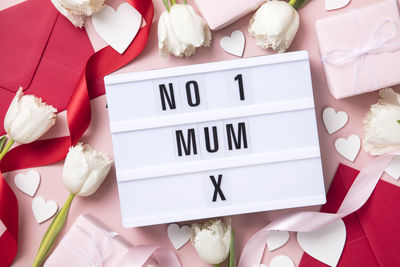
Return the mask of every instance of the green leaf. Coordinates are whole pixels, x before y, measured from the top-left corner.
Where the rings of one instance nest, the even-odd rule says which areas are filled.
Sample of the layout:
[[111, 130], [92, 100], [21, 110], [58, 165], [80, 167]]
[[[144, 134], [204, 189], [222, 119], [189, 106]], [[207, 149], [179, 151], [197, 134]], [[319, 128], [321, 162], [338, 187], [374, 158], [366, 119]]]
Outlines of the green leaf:
[[235, 252], [235, 243], [234, 236], [234, 232], [232, 229], [231, 234], [231, 242], [230, 246], [229, 261], [228, 267], [236, 267]]
[[297, 10], [298, 10], [309, 0], [290, 0], [289, 3], [291, 5]]
[[47, 230], [41, 242], [37, 253], [33, 263], [31, 267], [37, 267], [42, 266], [42, 263], [52, 248], [53, 245], [57, 238], [59, 233], [63, 227], [67, 218], [70, 206], [74, 196], [73, 194], [70, 194], [66, 202], [60, 211], [59, 211]]
[[175, 3], [176, 5], [176, 0], [170, 0], [171, 5], [172, 7]]
[[169, 13], [170, 10], [169, 5], [169, 4], [168, 0], [163, 0], [164, 5]]
[[5, 135], [1, 137], [0, 138], [0, 152], [1, 152], [3, 148], [5, 143], [7, 140], [7, 136]]
[[183, 4], [187, 4], [187, 0], [182, 1], [185, 3]]
[[[398, 121], [396, 122], [400, 124], [400, 120], [396, 120]], [[1, 149], [0, 148], [0, 150], [1, 150]]]

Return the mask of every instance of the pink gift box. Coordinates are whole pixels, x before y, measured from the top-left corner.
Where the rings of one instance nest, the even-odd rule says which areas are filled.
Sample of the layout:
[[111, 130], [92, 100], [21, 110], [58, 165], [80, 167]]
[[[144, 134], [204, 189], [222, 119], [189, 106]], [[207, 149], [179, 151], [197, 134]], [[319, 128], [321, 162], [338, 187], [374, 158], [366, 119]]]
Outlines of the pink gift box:
[[[93, 266], [98, 257], [101, 257], [100, 261], [103, 267], [117, 266], [121, 259], [128, 251], [132, 246], [120, 236], [111, 230], [90, 214], [86, 214], [78, 217], [67, 233], [59, 243], [55, 250], [48, 258], [44, 265], [46, 267], [73, 266], [78, 266], [82, 267], [87, 266]], [[94, 243], [99, 249], [95, 249]]]
[[230, 24], [239, 19], [250, 12], [258, 8], [262, 3], [266, 2], [266, 0], [245, 0], [247, 1], [239, 0], [194, 0], [195, 3], [204, 19], [205, 19], [211, 30], [218, 30]]
[[318, 20], [315, 25], [326, 78], [331, 94], [338, 99], [373, 91], [400, 83], [400, 29], [398, 5], [396, 0], [385, 0], [363, 8], [350, 10], [341, 14]]

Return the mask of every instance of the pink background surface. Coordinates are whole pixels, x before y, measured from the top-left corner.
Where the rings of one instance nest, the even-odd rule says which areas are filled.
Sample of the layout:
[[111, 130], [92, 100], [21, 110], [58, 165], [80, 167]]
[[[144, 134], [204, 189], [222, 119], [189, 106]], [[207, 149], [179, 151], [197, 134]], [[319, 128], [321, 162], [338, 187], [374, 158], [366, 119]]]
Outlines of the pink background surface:
[[[310, 0], [308, 4], [300, 10], [301, 21], [299, 31], [289, 51], [304, 50], [309, 51], [317, 114], [326, 188], [329, 187], [339, 162], [361, 169], [371, 158], [362, 150], [354, 163], [343, 158], [334, 150], [334, 141], [341, 137], [347, 138], [351, 134], [356, 134], [363, 138], [362, 119], [369, 106], [377, 101], [377, 92], [370, 93], [341, 100], [336, 100], [329, 94], [319, 55], [317, 42], [314, 29], [314, 24], [317, 19], [343, 12], [347, 9], [361, 7], [380, 0], [352, 0], [348, 6], [341, 10], [327, 12], [324, 8], [324, 1]], [[114, 169], [99, 190], [93, 196], [86, 198], [76, 198], [73, 203], [67, 223], [61, 235], [65, 233], [74, 221], [80, 214], [90, 212], [111, 228], [121, 234], [132, 244], [160, 244], [174, 249], [169, 241], [166, 233], [167, 225], [127, 229], [122, 228], [117, 187]], [[268, 54], [273, 52], [260, 49], [255, 44], [255, 40], [248, 35], [247, 28], [251, 15], [248, 15], [224, 29], [213, 33], [213, 42], [211, 48], [202, 48], [191, 58], [179, 59], [172, 57], [165, 59], [160, 58], [158, 54], [157, 25], [153, 26], [147, 46], [139, 57], [130, 64], [117, 72], [124, 72], [163, 68], [173, 66], [234, 59], [235, 57], [223, 51], [219, 45], [219, 39], [237, 29], [242, 30], [246, 38], [244, 57], [249, 57]], [[51, 221], [38, 224], [35, 220], [31, 209], [32, 198], [15, 188], [13, 180], [17, 173], [26, 173], [28, 170], [18, 170], [4, 175], [16, 194], [19, 204], [20, 228], [19, 251], [12, 266], [27, 266], [31, 264], [42, 237]], [[91, 144], [94, 148], [112, 154], [105, 95], [91, 101], [92, 107], [92, 124], [81, 141]], [[236, 247], [238, 256], [248, 238], [267, 223], [290, 210], [275, 211], [233, 216], [233, 225], [236, 235]], [[37, 168], [41, 175], [41, 183], [35, 196], [41, 196], [48, 200], [55, 200], [60, 207], [67, 198], [69, 192], [64, 188], [61, 177], [63, 161], [49, 166]], [[349, 122], [343, 129], [336, 133], [329, 135], [322, 123], [321, 115], [323, 109], [328, 106], [345, 111], [349, 114]], [[283, 247], [273, 252], [266, 251], [263, 262], [267, 267], [273, 255], [288, 255], [297, 265], [303, 252], [297, 243], [295, 234], [291, 232], [289, 242]], [[177, 252], [183, 266], [200, 267], [210, 266], [201, 261], [191, 244], [189, 242]], [[59, 114], [56, 125], [46, 137], [60, 136], [67, 133], [65, 112]], [[87, 25], [87, 31], [96, 50], [106, 45], [95, 32], [89, 19]], [[155, 23], [164, 7], [161, 0], [156, 0], [155, 5]], [[0, 10], [10, 6], [10, 2], [0, 1]], [[400, 186], [400, 183], [385, 175], [384, 179]], [[121, 0], [108, 1], [114, 7], [118, 6]], [[315, 211], [318, 207], [302, 208]], [[12, 2], [22, 2], [18, 0]]]

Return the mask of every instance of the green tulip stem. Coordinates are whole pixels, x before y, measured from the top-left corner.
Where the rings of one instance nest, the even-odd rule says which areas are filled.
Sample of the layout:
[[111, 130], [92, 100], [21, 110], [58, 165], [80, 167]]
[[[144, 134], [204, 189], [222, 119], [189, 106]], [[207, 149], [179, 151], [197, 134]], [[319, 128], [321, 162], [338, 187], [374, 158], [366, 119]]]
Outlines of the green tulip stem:
[[176, 4], [176, 0], [170, 0], [171, 6], [175, 4]]
[[220, 264], [215, 264], [214, 267], [220, 267]]
[[10, 138], [2, 151], [1, 150], [0, 157], [0, 162], [1, 160], [9, 150], [14, 143], [15, 141], [11, 139]]
[[168, 0], [162, 0], [164, 5], [168, 12], [170, 11], [170, 9], [169, 5]]
[[308, 0], [290, 0], [288, 3], [294, 7], [292, 8], [295, 8], [297, 10], [301, 8], [307, 1]]
[[74, 194], [70, 194], [66, 202], [60, 211], [59, 211], [47, 230], [41, 242], [37, 253], [33, 263], [31, 267], [39, 267], [50, 251], [53, 245], [65, 223], [69, 210], [70, 206], [75, 195]]

